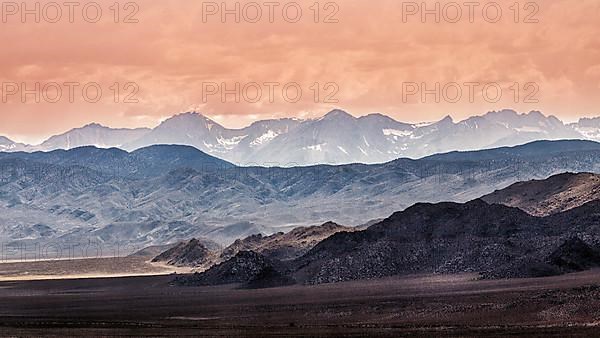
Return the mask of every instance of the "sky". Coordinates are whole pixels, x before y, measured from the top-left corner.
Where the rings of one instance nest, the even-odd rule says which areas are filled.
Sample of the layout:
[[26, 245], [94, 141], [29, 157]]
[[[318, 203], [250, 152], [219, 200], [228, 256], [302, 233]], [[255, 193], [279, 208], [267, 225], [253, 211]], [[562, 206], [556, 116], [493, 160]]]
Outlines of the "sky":
[[221, 3], [183, 0], [140, 1], [103, 1], [77, 2], [70, 8], [62, 3], [26, 1], [25, 6], [3, 1], [0, 35], [3, 50], [0, 54], [0, 134], [20, 142], [37, 143], [49, 136], [93, 122], [113, 127], [153, 127], [176, 113], [195, 109], [227, 127], [242, 127], [258, 119], [289, 117], [314, 118], [338, 107], [358, 116], [378, 111], [405, 122], [433, 121], [450, 115], [457, 119], [505, 108], [527, 112], [535, 109], [568, 121], [600, 114], [600, 0], [521, 1], [469, 2], [427, 1], [424, 8], [419, 3], [386, 0], [368, 1], [227, 1], [222, 9]]

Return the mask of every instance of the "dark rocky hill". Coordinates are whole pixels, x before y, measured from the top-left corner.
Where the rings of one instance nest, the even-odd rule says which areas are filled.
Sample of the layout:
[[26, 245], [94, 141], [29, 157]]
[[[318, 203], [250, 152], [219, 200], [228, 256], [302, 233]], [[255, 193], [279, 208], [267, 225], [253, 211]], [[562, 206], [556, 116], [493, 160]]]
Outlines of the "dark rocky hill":
[[249, 288], [273, 287], [294, 284], [295, 282], [291, 277], [287, 276], [287, 272], [284, 265], [278, 261], [270, 259], [258, 253], [251, 251], [240, 251], [233, 257], [221, 263], [215, 265], [204, 272], [188, 276], [177, 277], [174, 282], [179, 285], [193, 286], [204, 285], [237, 284], [241, 284]]
[[[421, 203], [395, 214], [363, 231], [338, 232], [323, 240], [299, 258], [287, 261], [272, 260], [258, 253], [242, 251], [235, 256], [186, 282], [186, 277], [181, 277], [180, 283], [193, 285], [239, 283], [247, 283], [260, 274], [271, 276], [268, 282], [262, 282], [258, 285], [281, 285], [280, 281], [292, 278], [300, 283], [316, 284], [424, 273], [457, 273], [472, 272], [479, 273], [482, 278], [513, 278], [547, 276], [579, 271], [600, 266], [600, 201], [594, 201], [573, 209], [546, 217], [538, 217], [530, 215], [520, 209], [497, 204], [489, 204], [479, 199], [466, 203], [441, 203], [435, 204]], [[275, 272], [263, 271], [273, 268]], [[258, 236], [253, 243], [260, 242]]]
[[[336, 234], [321, 242], [306, 254], [293, 262], [294, 275], [297, 280], [312, 284], [326, 283], [350, 280], [377, 278], [402, 274], [479, 272], [485, 278], [529, 277], [558, 274], [590, 268], [598, 264], [596, 253], [600, 231], [600, 202], [591, 202], [580, 207], [548, 217], [534, 217], [518, 209], [501, 205], [490, 205], [479, 199], [465, 204], [448, 203], [432, 204], [418, 204], [360, 232]], [[573, 236], [581, 236], [573, 241]]]

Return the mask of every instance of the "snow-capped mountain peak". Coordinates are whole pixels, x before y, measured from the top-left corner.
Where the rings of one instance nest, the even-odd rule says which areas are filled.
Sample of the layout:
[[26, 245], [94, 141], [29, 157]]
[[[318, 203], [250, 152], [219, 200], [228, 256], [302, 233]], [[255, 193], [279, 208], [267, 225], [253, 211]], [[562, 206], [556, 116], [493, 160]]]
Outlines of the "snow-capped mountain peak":
[[377, 163], [390, 161], [402, 157], [418, 158], [441, 152], [460, 150], [474, 150], [504, 146], [513, 146], [537, 140], [578, 139], [600, 140], [600, 119], [582, 119], [577, 123], [566, 125], [554, 116], [546, 116], [537, 110], [522, 114], [510, 109], [489, 112], [480, 116], [474, 116], [457, 122], [449, 115], [436, 122], [411, 124], [397, 121], [390, 117], [379, 113], [356, 117], [340, 109], [336, 109], [317, 119], [303, 120], [291, 118], [274, 119], [257, 121], [244, 128], [230, 130], [195, 110], [172, 116], [153, 129], [114, 129], [93, 123], [50, 138], [40, 146], [19, 145], [5, 138], [0, 140], [0, 151], [68, 149], [86, 145], [101, 147], [119, 147], [129, 151], [157, 144], [175, 144], [192, 146], [214, 156], [239, 164], [292, 166], [297, 165], [363, 163]]
[[582, 118], [576, 123], [570, 124], [569, 126], [574, 129], [581, 134], [587, 139], [598, 141], [600, 141], [600, 116], [595, 118]]
[[0, 136], [0, 151], [14, 151], [17, 147], [17, 143], [16, 143], [8, 138], [3, 136]]

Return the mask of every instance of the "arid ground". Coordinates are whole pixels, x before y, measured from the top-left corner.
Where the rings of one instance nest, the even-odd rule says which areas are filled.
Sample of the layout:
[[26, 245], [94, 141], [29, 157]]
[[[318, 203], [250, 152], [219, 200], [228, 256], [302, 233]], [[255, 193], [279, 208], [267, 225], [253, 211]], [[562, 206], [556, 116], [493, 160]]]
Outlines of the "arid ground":
[[130, 257], [121, 257], [78, 259], [24, 261], [8, 262], [0, 263], [0, 281], [37, 280], [68, 279], [108, 277], [122, 277], [131, 276], [168, 274], [174, 272], [186, 272], [191, 269], [182, 269], [161, 264], [149, 263], [149, 257], [141, 256], [132, 256]]
[[171, 286], [172, 275], [27, 281], [17, 280], [0, 282], [0, 336], [167, 336], [244, 336], [267, 337], [320, 336], [481, 336], [595, 336], [600, 328], [600, 270], [547, 278], [484, 281], [477, 280], [477, 274], [413, 276], [315, 286], [300, 286], [255, 290], [240, 290], [234, 285], [215, 287], [187, 287]]

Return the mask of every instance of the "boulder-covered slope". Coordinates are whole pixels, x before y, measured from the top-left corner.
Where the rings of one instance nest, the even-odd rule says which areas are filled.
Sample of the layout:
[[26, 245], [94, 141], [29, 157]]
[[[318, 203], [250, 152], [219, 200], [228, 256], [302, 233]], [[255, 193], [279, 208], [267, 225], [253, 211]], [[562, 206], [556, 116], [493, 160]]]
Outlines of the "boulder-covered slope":
[[589, 173], [565, 173], [556, 175], [544, 180], [535, 180], [516, 183], [504, 189], [496, 191], [491, 194], [485, 196], [481, 199], [489, 203], [496, 203], [519, 208], [533, 215], [540, 216], [544, 216], [571, 209], [578, 207], [588, 202], [600, 199], [600, 175]]

